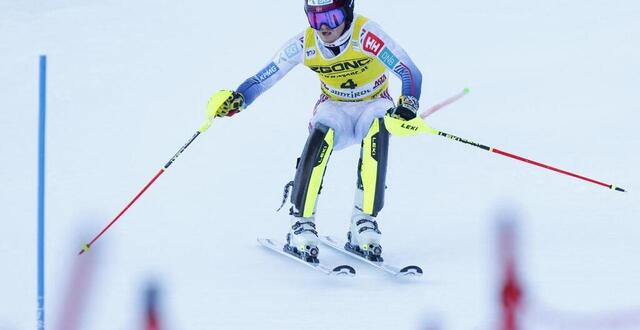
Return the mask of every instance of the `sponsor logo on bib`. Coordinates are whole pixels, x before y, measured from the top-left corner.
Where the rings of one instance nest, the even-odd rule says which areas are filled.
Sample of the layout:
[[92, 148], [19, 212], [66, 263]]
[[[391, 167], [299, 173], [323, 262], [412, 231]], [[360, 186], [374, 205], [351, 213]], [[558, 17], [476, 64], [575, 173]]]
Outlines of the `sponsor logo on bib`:
[[328, 74], [346, 72], [354, 71], [364, 67], [373, 60], [370, 58], [361, 58], [363, 59], [358, 59], [347, 61], [339, 62], [331, 65], [325, 66], [310, 66], [311, 70], [312, 70], [318, 73], [324, 74]]
[[311, 48], [312, 49], [307, 49], [305, 53], [307, 58], [312, 58], [316, 56], [316, 50]]

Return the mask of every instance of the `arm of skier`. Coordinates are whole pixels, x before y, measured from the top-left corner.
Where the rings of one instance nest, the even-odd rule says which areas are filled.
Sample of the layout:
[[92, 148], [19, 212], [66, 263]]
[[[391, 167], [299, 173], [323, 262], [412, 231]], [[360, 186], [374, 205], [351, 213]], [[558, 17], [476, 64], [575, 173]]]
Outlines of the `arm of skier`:
[[420, 71], [409, 56], [404, 49], [400, 46], [389, 36], [375, 22], [369, 21], [363, 27], [360, 36], [360, 41], [363, 51], [377, 58], [402, 81], [402, 93], [399, 99], [398, 106], [390, 112], [391, 115], [403, 119], [408, 120], [416, 117], [419, 106], [419, 100], [421, 95], [422, 75]]
[[273, 86], [281, 79], [292, 69], [303, 61], [304, 34], [300, 33], [289, 41], [280, 49], [269, 63], [255, 75], [245, 80], [236, 90], [232, 92], [231, 98], [215, 111], [217, 117], [232, 116], [243, 110], [254, 101], [259, 96]]

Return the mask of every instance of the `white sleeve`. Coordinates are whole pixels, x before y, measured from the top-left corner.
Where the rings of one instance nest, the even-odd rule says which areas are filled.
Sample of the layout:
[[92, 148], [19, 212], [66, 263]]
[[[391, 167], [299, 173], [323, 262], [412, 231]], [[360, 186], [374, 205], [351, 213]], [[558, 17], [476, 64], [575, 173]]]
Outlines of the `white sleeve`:
[[403, 48], [396, 43], [392, 38], [385, 33], [379, 25], [372, 21], [368, 21], [362, 28], [360, 35], [360, 43], [364, 52], [379, 59], [387, 68], [394, 72], [395, 75], [402, 80], [402, 95], [411, 96], [415, 97], [419, 100], [421, 94], [422, 76], [420, 71]]
[[288, 73], [292, 69], [299, 64], [303, 62], [304, 32], [297, 35], [285, 43], [273, 58], [271, 62], [267, 65], [255, 75], [245, 80], [236, 90], [243, 95], [247, 106], [251, 104], [257, 97], [270, 88]]

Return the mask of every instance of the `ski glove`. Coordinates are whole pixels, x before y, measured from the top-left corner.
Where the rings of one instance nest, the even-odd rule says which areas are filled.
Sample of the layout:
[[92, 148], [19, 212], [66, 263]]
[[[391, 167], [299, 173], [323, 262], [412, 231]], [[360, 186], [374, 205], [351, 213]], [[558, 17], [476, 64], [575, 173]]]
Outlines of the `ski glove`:
[[388, 113], [390, 116], [398, 119], [402, 119], [406, 121], [413, 119], [417, 116], [417, 112], [419, 107], [419, 103], [418, 99], [412, 96], [400, 96], [398, 103], [398, 106], [389, 110]]
[[[215, 113], [215, 117], [230, 117], [234, 115], [243, 110], [246, 106], [244, 102], [244, 96], [240, 93], [231, 90], [231, 94], [227, 100], [217, 109], [209, 109], [209, 113]], [[212, 106], [213, 96], [209, 102], [208, 107]]]

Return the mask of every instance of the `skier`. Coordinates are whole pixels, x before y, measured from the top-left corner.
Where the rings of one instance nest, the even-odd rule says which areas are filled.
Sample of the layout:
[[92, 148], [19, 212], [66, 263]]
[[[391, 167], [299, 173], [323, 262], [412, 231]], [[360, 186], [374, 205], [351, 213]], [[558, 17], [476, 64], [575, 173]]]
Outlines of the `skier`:
[[[315, 106], [310, 123], [310, 132], [296, 167], [291, 198], [290, 226], [285, 250], [308, 262], [318, 262], [318, 235], [315, 224], [315, 210], [327, 163], [333, 150], [339, 150], [357, 143], [361, 144], [354, 203], [346, 248], [372, 261], [382, 261], [381, 234], [376, 219], [383, 206], [388, 152], [389, 134], [382, 120], [386, 114], [407, 121], [416, 118], [421, 90], [421, 74], [405, 51], [397, 44], [374, 22], [360, 15], [354, 14], [354, 0], [305, 0], [304, 8], [310, 27], [287, 42], [268, 65], [240, 85], [215, 113], [217, 117], [232, 116], [246, 108], [261, 94], [270, 88], [298, 64], [304, 64], [319, 75], [321, 94]], [[390, 69], [402, 82], [402, 92], [396, 107], [388, 91], [388, 73]]]

